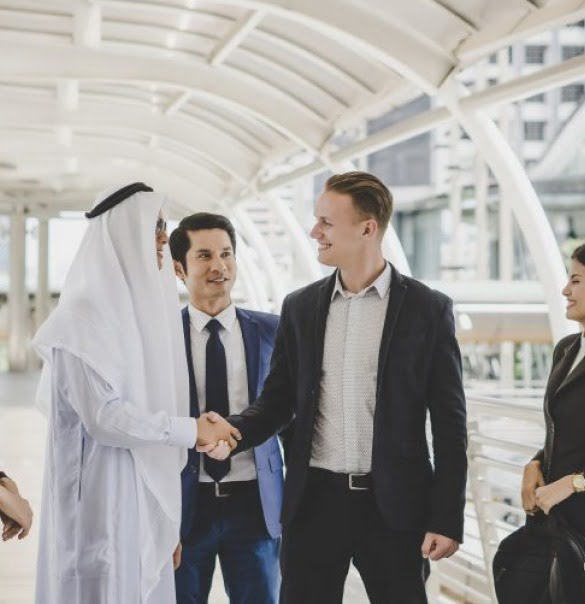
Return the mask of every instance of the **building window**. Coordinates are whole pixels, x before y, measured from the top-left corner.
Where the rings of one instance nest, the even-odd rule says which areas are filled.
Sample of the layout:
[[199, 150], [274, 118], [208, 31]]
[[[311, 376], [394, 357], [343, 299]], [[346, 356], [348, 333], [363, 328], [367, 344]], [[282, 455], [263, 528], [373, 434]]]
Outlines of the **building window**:
[[585, 48], [582, 46], [577, 46], [571, 45], [573, 46], [562, 46], [562, 59], [567, 60], [579, 56], [583, 55], [585, 52]]
[[581, 84], [573, 84], [562, 87], [561, 92], [561, 102], [578, 102], [582, 99], [585, 94], [585, 85]]
[[498, 57], [496, 53], [492, 53], [494, 54], [489, 55], [489, 63], [492, 64], [496, 64], [498, 61]]
[[528, 64], [544, 64], [545, 60], [545, 55], [547, 47], [543, 45], [527, 45], [525, 48], [525, 62]]
[[490, 87], [495, 85], [498, 83], [498, 79], [496, 78], [489, 78], [487, 81], [488, 86], [490, 86]]
[[535, 103], [544, 103], [545, 101], [545, 95], [544, 93], [540, 93], [526, 98], [526, 102]]
[[543, 141], [545, 137], [545, 122], [541, 121], [525, 121], [524, 124], [524, 139], [527, 141]]

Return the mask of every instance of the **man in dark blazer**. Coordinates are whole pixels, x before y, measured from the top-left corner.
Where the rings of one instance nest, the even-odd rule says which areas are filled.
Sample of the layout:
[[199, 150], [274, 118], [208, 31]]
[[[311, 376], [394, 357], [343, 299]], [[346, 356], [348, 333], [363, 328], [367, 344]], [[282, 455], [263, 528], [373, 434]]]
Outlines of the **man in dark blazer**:
[[[451, 299], [400, 273], [382, 256], [381, 243], [391, 215], [393, 197], [383, 183], [369, 173], [353, 172], [330, 177], [315, 205], [316, 223], [310, 235], [319, 243], [319, 262], [338, 268], [331, 276], [294, 292], [284, 300], [270, 371], [259, 399], [242, 413], [227, 419], [243, 433], [234, 455], [259, 443], [295, 420], [289, 448], [282, 514], [283, 535], [281, 604], [341, 603], [344, 585], [350, 562], [359, 570], [372, 603], [418, 604], [426, 602], [424, 582], [428, 573], [428, 558], [436, 560], [453, 554], [462, 540], [466, 474], [466, 416], [459, 349], [456, 341]], [[434, 464], [430, 460], [425, 431], [427, 411], [431, 420]]]
[[[181, 537], [183, 547], [181, 564], [176, 573], [177, 601], [182, 604], [199, 604], [207, 602], [216, 560], [220, 560], [226, 590], [232, 604], [276, 604], [280, 580], [278, 562], [281, 528], [280, 519], [283, 485], [283, 462], [277, 437], [266, 436], [254, 449], [233, 460], [217, 461], [203, 457], [194, 450], [190, 450], [187, 464], [182, 474], [183, 503]], [[189, 369], [191, 414], [195, 418], [205, 411], [214, 411], [223, 416], [243, 410], [259, 395], [269, 367], [278, 319], [276, 315], [236, 308], [231, 300], [231, 290], [236, 279], [235, 232], [227, 217], [214, 214], [198, 213], [183, 219], [169, 241], [177, 275], [185, 284], [189, 292], [189, 305], [183, 309], [184, 340]]]

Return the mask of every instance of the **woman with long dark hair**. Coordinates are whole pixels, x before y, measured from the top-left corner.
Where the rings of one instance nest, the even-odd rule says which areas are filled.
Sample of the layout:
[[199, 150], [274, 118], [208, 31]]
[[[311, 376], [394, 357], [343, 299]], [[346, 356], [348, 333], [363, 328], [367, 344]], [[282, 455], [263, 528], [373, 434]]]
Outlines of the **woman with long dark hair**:
[[[581, 245], [573, 252], [568, 281], [562, 293], [567, 299], [566, 317], [580, 324], [581, 331], [561, 339], [554, 350], [552, 367], [547, 386], [544, 404], [546, 427], [545, 445], [525, 467], [522, 484], [522, 505], [527, 514], [534, 515], [542, 511], [547, 515], [555, 508], [554, 515], [585, 540], [585, 322], [585, 245]], [[566, 602], [583, 602], [583, 594], [576, 600], [567, 595]], [[578, 579], [574, 577], [573, 585], [578, 585]]]

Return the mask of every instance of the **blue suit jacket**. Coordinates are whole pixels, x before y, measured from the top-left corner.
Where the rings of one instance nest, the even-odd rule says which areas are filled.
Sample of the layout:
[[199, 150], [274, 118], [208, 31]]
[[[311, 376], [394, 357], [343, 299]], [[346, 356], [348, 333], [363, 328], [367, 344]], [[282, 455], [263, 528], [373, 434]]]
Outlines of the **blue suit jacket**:
[[[249, 401], [255, 401], [262, 389], [265, 378], [269, 371], [276, 330], [279, 319], [276, 315], [236, 308], [236, 313], [243, 337], [246, 359]], [[273, 537], [279, 536], [281, 532], [280, 516], [282, 503], [283, 483], [283, 462], [277, 436], [270, 438], [254, 449], [256, 467], [263, 513], [268, 533]], [[197, 508], [199, 486], [200, 456], [195, 449], [190, 449], [188, 456], [188, 461], [182, 473], [182, 513], [181, 538], [183, 539], [191, 532]], [[190, 405], [190, 415], [198, 418], [200, 414], [191, 348], [190, 322], [188, 309], [186, 306], [182, 312], [184, 337], [189, 375]]]

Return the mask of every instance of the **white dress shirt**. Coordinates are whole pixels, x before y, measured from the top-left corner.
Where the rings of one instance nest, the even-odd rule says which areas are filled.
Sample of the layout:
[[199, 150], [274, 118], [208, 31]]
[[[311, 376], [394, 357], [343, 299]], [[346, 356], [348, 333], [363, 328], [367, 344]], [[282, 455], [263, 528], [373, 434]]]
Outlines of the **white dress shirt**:
[[372, 442], [379, 354], [383, 328], [388, 305], [392, 267], [387, 263], [383, 273], [369, 286], [355, 295], [344, 290], [338, 273], [326, 325], [319, 403], [316, 413], [310, 465], [336, 472], [351, 473], [366, 473], [371, 471]]
[[[193, 364], [200, 412], [204, 413], [206, 409], [206, 348], [209, 332], [205, 328], [209, 321], [215, 318], [222, 326], [219, 333], [220, 339], [225, 349], [227, 370], [229, 405], [230, 414], [239, 414], [249, 406], [249, 401], [246, 356], [241, 328], [237, 319], [235, 306], [233, 303], [215, 317], [211, 317], [190, 304], [188, 308], [189, 314]], [[221, 482], [255, 480], [257, 476], [253, 448], [231, 458], [231, 470]], [[213, 482], [213, 479], [204, 471], [203, 456], [201, 456], [200, 475], [200, 482]]]
[[585, 332], [581, 337], [579, 342], [580, 346], [579, 350], [575, 358], [571, 368], [568, 375], [574, 370], [585, 357]]

